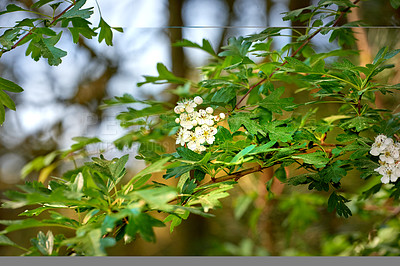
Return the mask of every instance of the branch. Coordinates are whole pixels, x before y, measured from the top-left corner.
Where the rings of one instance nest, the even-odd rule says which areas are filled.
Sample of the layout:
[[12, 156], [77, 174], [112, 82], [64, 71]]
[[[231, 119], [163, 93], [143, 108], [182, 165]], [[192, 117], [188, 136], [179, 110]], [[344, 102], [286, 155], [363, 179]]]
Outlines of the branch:
[[262, 167], [260, 165], [240, 171], [235, 173], [226, 175], [216, 179], [212, 179], [212, 180], [202, 185], [203, 186], [209, 185], [212, 184], [219, 183], [230, 180], [234, 180], [237, 181], [242, 177], [252, 173], [262, 171], [262, 170], [268, 168], [266, 167]]
[[[282, 64], [273, 71], [268, 77], [263, 79], [256, 84], [250, 87], [248, 91], [246, 93], [239, 101], [236, 105], [233, 110], [237, 109], [241, 103], [248, 95], [254, 88], [260, 85], [271, 78], [276, 72], [281, 67], [287, 64], [289, 62], [285, 60]], [[324, 28], [319, 28], [302, 43], [300, 47], [291, 54], [290, 57], [293, 57], [303, 49], [305, 45], [307, 45], [311, 40], [313, 38]], [[349, 6], [348, 8], [344, 9], [336, 20], [332, 27], [336, 27], [344, 15], [345, 14], [350, 10]], [[361, 1], [357, 0], [353, 2], [354, 5]]]
[[[1, 51], [3, 55], [3, 53], [8, 52], [14, 49], [27, 37], [33, 33], [33, 31], [37, 28], [36, 26], [31, 29], [30, 29], [28, 33], [27, 33], [13, 45], [10, 49], [4, 50]], [[54, 19], [50, 22], [49, 26], [52, 26], [59, 18], [76, 4], [74, 0], [74, 3], [70, 5], [59, 14], [53, 18]]]

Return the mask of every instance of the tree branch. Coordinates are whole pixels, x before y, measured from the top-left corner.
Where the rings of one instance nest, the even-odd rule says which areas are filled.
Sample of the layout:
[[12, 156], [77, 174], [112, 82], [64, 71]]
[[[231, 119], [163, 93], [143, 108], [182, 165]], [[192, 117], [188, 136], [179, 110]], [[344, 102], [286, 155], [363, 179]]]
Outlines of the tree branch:
[[[282, 64], [273, 71], [268, 77], [263, 79], [256, 84], [250, 87], [248, 91], [246, 93], [239, 101], [236, 105], [233, 110], [237, 109], [242, 102], [254, 88], [260, 85], [271, 78], [276, 72], [281, 67], [287, 64], [288, 62], [286, 59]], [[289, 57], [293, 57], [299, 53], [304, 47], [306, 45], [310, 42], [312, 38], [314, 38], [317, 34], [321, 32], [322, 28], [320, 28], [317, 30], [304, 41], [299, 48], [294, 51]], [[336, 20], [332, 27], [336, 27], [344, 15], [345, 14], [352, 8], [349, 7], [345, 9], [344, 9]], [[357, 0], [353, 2], [353, 4], [357, 4], [361, 0]]]
[[[2, 54], [6, 52], [8, 52], [14, 49], [27, 37], [33, 33], [33, 31], [37, 28], [36, 26], [31, 29], [30, 29], [28, 33], [27, 33], [13, 45], [10, 49], [4, 50], [1, 51]], [[74, 3], [70, 5], [60, 13], [56, 16], [53, 19], [49, 24], [49, 26], [51, 26], [64, 14], [76, 4], [75, 0]]]
[[209, 185], [211, 184], [220, 183], [225, 181], [232, 180], [238, 181], [240, 178], [249, 174], [261, 171], [264, 169], [268, 168], [266, 167], [261, 167], [260, 165], [249, 168], [235, 173], [226, 175], [216, 179], [212, 179], [212, 180], [202, 185], [203, 186]]

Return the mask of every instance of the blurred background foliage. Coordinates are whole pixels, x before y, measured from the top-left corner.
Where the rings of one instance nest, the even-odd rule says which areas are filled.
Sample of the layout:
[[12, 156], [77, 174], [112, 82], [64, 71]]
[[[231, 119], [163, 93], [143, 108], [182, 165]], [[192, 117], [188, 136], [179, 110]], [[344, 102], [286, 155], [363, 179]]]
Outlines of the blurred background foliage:
[[[300, 31], [305, 30], [300, 22], [292, 25], [287, 21], [282, 21], [281, 13], [310, 5], [319, 1], [305, 0], [122, 0], [116, 4], [112, 1], [98, 0], [103, 15], [111, 25], [124, 27], [125, 34], [115, 34], [114, 47], [109, 47], [90, 40], [80, 40], [78, 45], [72, 45], [71, 36], [59, 44], [69, 52], [59, 67], [50, 67], [43, 61], [35, 62], [25, 56], [21, 47], [3, 56], [0, 62], [0, 75], [21, 85], [26, 90], [14, 98], [18, 112], [7, 112], [6, 121], [0, 129], [0, 193], [13, 188], [21, 182], [21, 170], [25, 164], [35, 158], [70, 146], [74, 136], [100, 136], [104, 142], [96, 146], [90, 152], [95, 154], [104, 149], [104, 155], [111, 158], [125, 153], [136, 154], [136, 147], [121, 152], [112, 147], [111, 142], [124, 134], [114, 116], [123, 109], [118, 108], [106, 109], [99, 108], [103, 100], [129, 93], [138, 99], [151, 99], [175, 103], [178, 98], [168, 92], [171, 87], [147, 84], [139, 88], [136, 83], [143, 81], [142, 75], [155, 75], [157, 62], [162, 62], [177, 76], [198, 80], [198, 68], [207, 62], [207, 55], [201, 52], [171, 45], [183, 38], [199, 43], [203, 38], [210, 40], [215, 50], [220, 51], [229, 37], [255, 33], [272, 26], [291, 26]], [[213, 212], [215, 218], [206, 218], [192, 215], [170, 234], [168, 228], [156, 228], [157, 243], [149, 243], [139, 239], [128, 245], [121, 244], [109, 249], [109, 255], [261, 255], [280, 255], [284, 256], [301, 255], [400, 255], [400, 209], [398, 202], [389, 201], [384, 189], [362, 204], [356, 201], [360, 194], [379, 180], [362, 181], [356, 173], [343, 180], [343, 193], [353, 196], [350, 204], [353, 216], [346, 220], [326, 211], [327, 193], [308, 193], [307, 188], [285, 186], [276, 179], [272, 179], [273, 171], [267, 169], [263, 173], [250, 175], [241, 179], [229, 197], [222, 200], [224, 208]], [[353, 31], [358, 41], [351, 45], [346, 45], [345, 49], [362, 50], [360, 54], [349, 57], [351, 61], [365, 66], [381, 47], [400, 48], [399, 41], [400, 10], [393, 9], [389, 0], [361, 2], [360, 7], [340, 23], [363, 20], [365, 26]], [[320, 35], [311, 41], [318, 52], [338, 49], [338, 44], [328, 42], [329, 36]], [[379, 95], [376, 104], [398, 112], [399, 94], [389, 96]], [[400, 83], [399, 58], [395, 57], [396, 68], [380, 76], [383, 82], [394, 84]], [[22, 245], [37, 234], [40, 229], [11, 233], [10, 238]], [[143, 168], [145, 164], [131, 156], [128, 166], [131, 175]], [[307, 93], [297, 92], [294, 84], [285, 84], [287, 97], [308, 97]], [[33, 0], [3, 0], [0, 4], [1, 11], [10, 3], [31, 7]], [[19, 210], [0, 209], [0, 219], [15, 219]], [[20, 253], [15, 247], [0, 247], [0, 255], [15, 255]], [[291, 37], [279, 37], [273, 43], [274, 49], [282, 48]], [[0, 18], [0, 26], [7, 26], [9, 22], [20, 18], [16, 15]], [[327, 114], [334, 114], [337, 106], [319, 106]], [[174, 140], [163, 143], [169, 153], [175, 149]], [[53, 176], [69, 168], [68, 163], [53, 170]], [[37, 179], [39, 173], [32, 173], [26, 179]], [[54, 228], [53, 233], [68, 233]], [[88, 1], [88, 5], [95, 5], [95, 1]]]

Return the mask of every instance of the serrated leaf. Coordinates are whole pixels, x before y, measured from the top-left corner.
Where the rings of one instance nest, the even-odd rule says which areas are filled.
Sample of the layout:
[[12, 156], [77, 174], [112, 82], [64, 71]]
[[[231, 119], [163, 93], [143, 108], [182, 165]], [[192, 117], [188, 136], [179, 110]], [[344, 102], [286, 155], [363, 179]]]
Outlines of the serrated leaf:
[[201, 46], [198, 44], [190, 41], [186, 39], [181, 40], [183, 41], [179, 41], [173, 44], [173, 46], [180, 47], [188, 47], [197, 48], [202, 50], [212, 55], [213, 56], [217, 56], [209, 41], [205, 39], [202, 40], [202, 44]]
[[352, 214], [351, 210], [347, 207], [345, 203], [350, 201], [340, 195], [338, 195], [334, 192], [333, 191], [328, 200], [328, 211], [331, 212], [336, 209], [337, 214], [346, 218], [347, 218], [352, 215]]
[[252, 115], [251, 114], [241, 113], [237, 113], [228, 117], [228, 122], [231, 132], [236, 132], [243, 125], [251, 134], [255, 134], [259, 133], [263, 135], [265, 135], [265, 133], [262, 128], [256, 121], [252, 119]]
[[344, 163], [340, 161], [341, 160], [337, 161], [331, 165], [324, 169], [319, 173], [321, 177], [325, 182], [329, 182], [331, 181], [335, 183], [338, 183], [347, 173], [347, 171], [340, 166]]
[[275, 113], [282, 114], [282, 110], [291, 110], [294, 105], [293, 103], [293, 99], [292, 97], [288, 98], [280, 98], [284, 92], [286, 90], [282, 87], [276, 89], [263, 99], [259, 104], [261, 106]]
[[329, 162], [329, 158], [327, 158], [324, 152], [320, 151], [316, 151], [316, 152], [304, 154], [294, 155], [293, 154], [292, 158], [297, 159], [302, 159], [304, 163], [313, 165], [317, 168], [319, 168], [323, 167]]
[[69, 10], [62, 15], [59, 19], [71, 18], [76, 17], [84, 18], [85, 19], [90, 18], [90, 17], [93, 13], [92, 9], [94, 8], [92, 7], [85, 9], [81, 9], [82, 7], [86, 2], [86, 0], [79, 0], [81, 1], [77, 1], [75, 5]]
[[110, 26], [105, 22], [103, 18], [100, 18], [99, 26], [100, 30], [100, 32], [98, 38], [98, 42], [101, 43], [104, 39], [105, 41], [105, 42], [108, 46], [112, 46], [113, 45], [112, 41], [113, 37], [113, 34]]
[[148, 83], [161, 84], [169, 83], [180, 84], [184, 84], [188, 81], [186, 79], [177, 77], [171, 72], [170, 72], [164, 64], [160, 63], [157, 64], [157, 69], [159, 76], [143, 76], [146, 80], [143, 82], [136, 83], [138, 87]]

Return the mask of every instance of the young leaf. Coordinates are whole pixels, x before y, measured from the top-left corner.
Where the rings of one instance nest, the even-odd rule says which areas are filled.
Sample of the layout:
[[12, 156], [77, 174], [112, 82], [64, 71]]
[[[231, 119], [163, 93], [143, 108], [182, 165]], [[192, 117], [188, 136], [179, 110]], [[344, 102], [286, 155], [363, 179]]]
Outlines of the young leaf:
[[6, 90], [12, 92], [18, 93], [23, 91], [23, 89], [18, 85], [13, 82], [6, 79], [0, 77], [0, 89], [2, 90]]
[[332, 192], [332, 193], [328, 200], [328, 211], [331, 212], [332, 212], [335, 208], [338, 215], [347, 218], [352, 215], [352, 214], [351, 210], [347, 207], [345, 203], [350, 201], [340, 195], [338, 195], [334, 192]]
[[103, 18], [100, 18], [99, 26], [100, 30], [100, 32], [98, 38], [98, 42], [101, 43], [104, 39], [105, 41], [105, 42], [108, 46], [112, 46], [113, 45], [112, 41], [113, 37], [113, 34], [110, 26], [105, 22]]

